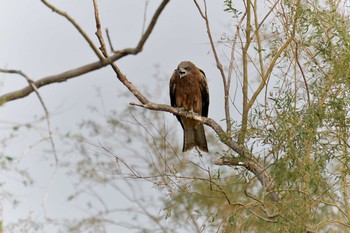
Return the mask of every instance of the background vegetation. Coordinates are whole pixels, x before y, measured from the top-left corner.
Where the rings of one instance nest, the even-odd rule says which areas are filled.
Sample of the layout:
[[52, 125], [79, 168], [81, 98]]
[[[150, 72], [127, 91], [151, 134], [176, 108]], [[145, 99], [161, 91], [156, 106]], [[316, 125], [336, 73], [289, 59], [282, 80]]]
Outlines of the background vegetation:
[[[78, 218], [47, 218], [42, 222], [35, 221], [31, 216], [11, 224], [4, 223], [5, 228], [13, 231], [26, 229], [31, 232], [49, 227], [60, 232], [109, 232], [115, 226], [122, 226], [139, 232], [349, 232], [349, 163], [350, 81], [348, 67], [350, 56], [349, 18], [346, 1], [262, 1], [252, 0], [236, 1], [224, 0], [221, 14], [230, 14], [233, 26], [217, 41], [213, 38], [208, 7], [206, 1], [193, 0], [194, 7], [206, 30], [211, 57], [215, 62], [220, 75], [215, 82], [221, 85], [224, 119], [205, 118], [167, 105], [168, 76], [164, 75], [155, 66], [155, 76], [146, 78], [154, 81], [158, 85], [136, 87], [128, 79], [128, 69], [122, 70], [118, 65], [118, 61], [128, 56], [140, 54], [156, 26], [167, 14], [164, 10], [170, 1], [163, 0], [144, 29], [141, 38], [134, 48], [114, 50], [101, 22], [97, 1], [93, 1], [94, 18], [96, 26], [98, 44], [67, 14], [46, 1], [42, 0], [45, 5], [74, 26], [96, 55], [98, 61], [62, 73], [33, 80], [20, 70], [1, 69], [2, 73], [16, 74], [26, 79], [27, 87], [0, 96], [0, 103], [5, 104], [11, 101], [17, 101], [31, 93], [36, 94], [45, 113], [45, 117], [36, 120], [47, 122], [48, 159], [54, 157], [53, 169], [54, 173], [44, 199], [50, 196], [50, 189], [56, 185], [55, 176], [61, 171], [77, 180], [72, 193], [67, 198], [67, 202], [85, 202], [87, 211]], [[124, 85], [126, 93], [119, 96], [130, 99], [133, 103], [120, 105], [109, 111], [102, 111], [91, 105], [92, 117], [81, 117], [81, 132], [59, 132], [50, 125], [50, 114], [40, 93], [41, 87], [74, 78], [107, 66], [111, 67], [118, 81]], [[180, 153], [179, 136], [168, 121], [172, 114], [190, 117], [206, 124], [209, 141], [210, 153], [202, 154], [196, 150], [186, 154]], [[105, 201], [106, 196], [101, 190], [117, 193], [130, 201], [133, 205], [121, 207]], [[15, 125], [1, 141], [4, 145], [23, 131], [33, 130], [34, 123], [25, 125]], [[8, 169], [15, 156], [2, 154], [1, 161], [4, 170]], [[35, 183], [25, 171], [16, 171], [26, 184]], [[90, 196], [99, 201], [99, 206], [90, 204], [86, 196]], [[57, 148], [55, 140], [66, 144], [65, 148]], [[78, 149], [79, 154], [71, 153], [73, 148]], [[128, 219], [120, 219], [121, 214], [127, 215]], [[98, 142], [91, 142], [91, 138], [99, 138]], [[12, 195], [3, 190], [4, 197]]]

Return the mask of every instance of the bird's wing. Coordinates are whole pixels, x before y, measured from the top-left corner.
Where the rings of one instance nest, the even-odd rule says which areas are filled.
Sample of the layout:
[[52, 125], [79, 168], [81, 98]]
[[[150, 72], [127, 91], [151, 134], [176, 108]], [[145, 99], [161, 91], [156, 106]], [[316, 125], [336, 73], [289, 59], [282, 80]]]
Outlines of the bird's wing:
[[201, 76], [199, 79], [200, 89], [201, 89], [202, 101], [202, 116], [208, 117], [209, 103], [209, 91], [208, 86], [206, 81], [206, 77], [204, 71], [200, 70]]
[[175, 81], [176, 77], [176, 73], [175, 71], [172, 75], [171, 79], [170, 80], [169, 86], [169, 90], [171, 106], [176, 107], [177, 107], [176, 105], [175, 92], [176, 86]]
[[[176, 78], [178, 78], [176, 73], [175, 70], [170, 80], [169, 86], [169, 90], [171, 106], [175, 107], [179, 107], [176, 104], [176, 81], [175, 83]], [[180, 116], [176, 115], [176, 117], [180, 123], [183, 129], [183, 127], [184, 127], [182, 122]]]

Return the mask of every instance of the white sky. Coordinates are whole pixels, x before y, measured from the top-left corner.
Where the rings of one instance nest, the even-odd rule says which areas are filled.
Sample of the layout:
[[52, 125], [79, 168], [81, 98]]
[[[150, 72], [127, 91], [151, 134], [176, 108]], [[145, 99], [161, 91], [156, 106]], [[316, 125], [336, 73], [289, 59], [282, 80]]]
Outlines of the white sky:
[[[33, 79], [38, 79], [52, 74], [56, 74], [98, 60], [87, 44], [74, 28], [62, 17], [52, 12], [39, 1], [0, 0], [0, 28], [1, 32], [0, 53], [0, 68], [20, 69]], [[125, 58], [117, 62], [121, 69], [136, 86], [145, 85], [154, 85], [152, 78], [156, 71], [154, 65], [159, 65], [160, 76], [169, 76], [181, 60], [190, 60], [206, 72], [211, 98], [209, 116], [218, 121], [224, 118], [222, 88], [221, 78], [215, 64], [207, 38], [205, 26], [192, 1], [186, 0], [173, 0], [167, 6], [141, 54]], [[44, 214], [42, 204], [49, 186], [54, 164], [52, 155], [42, 150], [51, 148], [48, 140], [32, 148], [47, 132], [45, 121], [37, 125], [40, 130], [21, 130], [21, 135], [7, 142], [3, 153], [15, 157], [16, 161], [10, 165], [10, 169], [23, 169], [30, 172], [36, 184], [31, 188], [24, 187], [16, 176], [6, 171], [1, 172], [3, 186], [22, 203], [14, 209], [8, 197], [2, 200], [5, 228], [7, 223], [24, 217], [42, 218]], [[129, 99], [121, 98], [120, 93], [126, 89], [118, 82], [110, 68], [107, 67], [67, 82], [41, 88], [40, 92], [52, 116], [52, 127], [62, 132], [79, 130], [78, 124], [88, 116], [94, 116], [88, 109], [89, 105], [100, 105], [95, 93], [96, 88], [100, 88], [106, 109], [124, 109], [128, 102], [136, 101], [133, 97]], [[135, 46], [141, 35], [145, 3], [140, 0], [107, 0], [99, 2], [102, 26], [108, 28], [116, 49]], [[12, 124], [30, 122], [37, 117], [43, 116], [43, 110], [35, 95], [31, 93], [29, 97], [6, 104], [0, 108], [0, 125], [2, 129], [1, 138], [8, 137], [11, 130], [7, 130]], [[49, 217], [72, 214], [79, 214], [78, 208], [65, 201], [64, 193], [74, 189], [74, 184], [67, 175], [59, 170], [45, 205]], [[94, 36], [95, 28], [92, 1], [49, 1], [71, 15], [97, 43]], [[222, 33], [230, 31], [231, 16], [223, 12], [223, 1], [214, 1], [208, 0], [208, 8], [214, 40], [219, 41]], [[23, 78], [13, 75], [0, 74], [0, 94], [6, 93], [11, 90], [16, 90], [26, 85]], [[148, 21], [160, 1], [152, 0], [147, 10]], [[121, 196], [113, 199], [126, 207], [131, 204]], [[169, 103], [167, 98], [161, 100], [148, 96], [151, 101]], [[100, 189], [102, 195], [109, 199], [108, 190]], [[217, 46], [222, 59], [225, 47]], [[170, 124], [176, 123], [175, 117], [170, 116]], [[88, 140], [97, 144], [98, 139], [92, 137]], [[237, 119], [237, 112], [233, 109], [232, 116]], [[64, 142], [56, 141], [58, 146], [64, 146]], [[163, 86], [167, 94], [168, 85]], [[123, 219], [129, 216], [118, 216]], [[58, 150], [59, 156], [62, 150]]]

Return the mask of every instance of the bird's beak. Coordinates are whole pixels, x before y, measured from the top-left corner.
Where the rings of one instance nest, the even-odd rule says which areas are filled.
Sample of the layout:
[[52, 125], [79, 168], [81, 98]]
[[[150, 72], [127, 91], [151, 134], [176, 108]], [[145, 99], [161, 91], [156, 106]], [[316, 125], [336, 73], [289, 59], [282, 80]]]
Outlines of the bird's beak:
[[180, 78], [184, 77], [186, 74], [186, 70], [183, 68], [179, 68], [178, 71]]

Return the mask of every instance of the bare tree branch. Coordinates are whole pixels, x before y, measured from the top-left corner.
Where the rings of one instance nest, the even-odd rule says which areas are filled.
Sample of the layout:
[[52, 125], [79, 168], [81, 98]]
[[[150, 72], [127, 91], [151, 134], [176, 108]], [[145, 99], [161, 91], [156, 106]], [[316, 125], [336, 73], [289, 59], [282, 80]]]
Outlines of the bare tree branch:
[[[108, 59], [106, 59], [86, 65], [70, 70], [66, 71], [62, 73], [45, 77], [33, 82], [33, 83], [38, 89], [43, 86], [55, 83], [63, 82], [68, 80], [90, 72], [99, 69], [108, 65], [114, 61], [126, 55], [128, 52], [127, 50], [123, 53], [116, 54]], [[22, 98], [27, 96], [34, 91], [33, 87], [29, 84], [28, 86], [16, 91], [10, 92], [6, 94], [0, 96], [0, 105], [18, 99]]]

